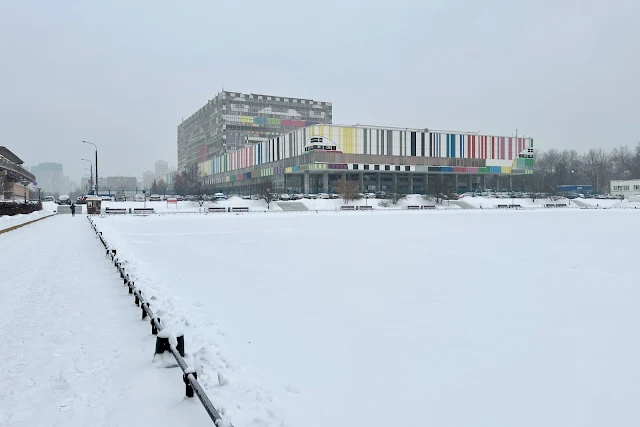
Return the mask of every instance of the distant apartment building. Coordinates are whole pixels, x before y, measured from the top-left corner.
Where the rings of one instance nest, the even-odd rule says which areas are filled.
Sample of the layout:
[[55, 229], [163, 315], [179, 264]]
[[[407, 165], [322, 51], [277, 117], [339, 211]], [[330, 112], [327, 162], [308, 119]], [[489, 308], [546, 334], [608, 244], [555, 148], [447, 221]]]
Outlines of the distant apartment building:
[[106, 179], [106, 186], [104, 187], [100, 183], [100, 192], [107, 191], [113, 193], [118, 193], [128, 191], [135, 191], [137, 188], [137, 178], [133, 177], [123, 176], [108, 176]]
[[167, 162], [162, 160], [159, 160], [155, 162], [155, 173], [156, 177], [164, 177], [169, 171], [169, 167]]
[[39, 186], [44, 193], [52, 193], [60, 194], [68, 192], [68, 179], [63, 174], [63, 165], [59, 163], [45, 162], [47, 163], [40, 163], [39, 165], [31, 167], [31, 171], [36, 177]]
[[156, 178], [156, 173], [151, 171], [147, 171], [143, 173], [142, 180], [142, 184], [144, 188], [150, 188], [154, 179]]
[[178, 170], [183, 170], [186, 166], [202, 162], [249, 145], [265, 142], [275, 137], [312, 125], [332, 123], [332, 103], [301, 98], [223, 91], [178, 126]]

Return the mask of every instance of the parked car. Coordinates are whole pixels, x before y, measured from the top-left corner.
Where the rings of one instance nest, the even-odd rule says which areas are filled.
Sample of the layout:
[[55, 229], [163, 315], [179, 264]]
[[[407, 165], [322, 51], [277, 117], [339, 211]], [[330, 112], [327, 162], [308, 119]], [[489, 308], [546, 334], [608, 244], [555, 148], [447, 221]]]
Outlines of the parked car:
[[67, 195], [60, 195], [58, 199], [58, 204], [62, 205], [63, 204], [67, 205], [71, 205], [71, 201], [69, 196]]
[[375, 197], [378, 199], [386, 199], [386, 192], [382, 191], [378, 191], [380, 192], [375, 193]]
[[144, 202], [145, 200], [145, 195], [143, 194], [136, 194], [134, 197], [134, 201], [137, 202]]
[[175, 196], [175, 197], [177, 201], [184, 201], [184, 198], [182, 196], [178, 195]]
[[55, 198], [52, 196], [45, 196], [43, 200], [43, 202], [55, 202]]
[[107, 195], [104, 195], [100, 197], [102, 201], [113, 201], [113, 198], [112, 197]]
[[161, 201], [161, 196], [157, 194], [153, 194], [149, 196], [149, 201]]
[[284, 193], [279, 196], [279, 198], [280, 200], [285, 201], [289, 201], [291, 198], [292, 197], [288, 194]]
[[329, 199], [331, 198], [330, 194], [326, 193], [319, 193], [318, 196], [318, 198], [323, 199]]
[[317, 199], [318, 195], [314, 194], [305, 194], [304, 197], [306, 199]]
[[225, 200], [228, 198], [222, 193], [215, 193], [213, 197], [215, 201], [216, 200]]
[[372, 192], [368, 192], [364, 194], [364, 197], [368, 199], [371, 199], [376, 198], [376, 194]]
[[331, 199], [339, 199], [340, 197], [340, 195], [335, 193], [331, 193], [330, 195]]

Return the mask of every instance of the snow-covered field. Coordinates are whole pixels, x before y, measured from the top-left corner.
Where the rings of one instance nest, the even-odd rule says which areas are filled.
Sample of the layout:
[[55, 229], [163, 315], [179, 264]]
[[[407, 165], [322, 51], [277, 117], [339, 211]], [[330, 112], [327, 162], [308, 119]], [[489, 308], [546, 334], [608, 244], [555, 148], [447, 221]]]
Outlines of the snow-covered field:
[[640, 272], [636, 271], [638, 211], [621, 210], [545, 209], [515, 212], [460, 209], [434, 212], [363, 212], [273, 215], [167, 216], [96, 218], [96, 223], [122, 259], [129, 260], [126, 267], [168, 325], [185, 330], [186, 347], [214, 404], [238, 427], [252, 425], [275, 426], [445, 426], [538, 427], [542, 425], [567, 427], [640, 426], [640, 346], [636, 337], [640, 326], [638, 310]]
[[0, 346], [0, 427], [116, 427], [141, 426], [167, 427], [172, 426], [211, 426], [211, 422], [197, 399], [184, 400], [184, 386], [180, 369], [158, 368], [153, 362], [154, 338], [151, 334], [149, 322], [140, 321], [140, 310], [135, 307], [112, 263], [108, 261], [86, 218], [60, 215], [0, 235], [0, 266], [2, 273], [0, 284], [0, 322], [2, 342]]

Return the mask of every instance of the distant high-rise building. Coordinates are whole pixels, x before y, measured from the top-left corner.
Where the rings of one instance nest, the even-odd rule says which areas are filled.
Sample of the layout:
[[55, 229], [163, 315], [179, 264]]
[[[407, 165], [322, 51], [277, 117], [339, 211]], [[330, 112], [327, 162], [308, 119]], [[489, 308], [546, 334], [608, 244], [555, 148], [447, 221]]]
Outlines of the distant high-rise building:
[[35, 175], [39, 187], [46, 193], [64, 193], [68, 192], [68, 179], [63, 174], [63, 164], [48, 162], [46, 163], [40, 163], [39, 165], [31, 167], [31, 172]]
[[159, 160], [155, 162], [155, 172], [156, 178], [164, 178], [164, 176], [168, 173], [169, 169], [167, 161]]
[[100, 184], [100, 192], [107, 190], [113, 193], [123, 193], [126, 191], [131, 191], [135, 193], [137, 186], [137, 180], [135, 177], [119, 176], [111, 176], [106, 178], [106, 186], [104, 187]]
[[332, 103], [307, 99], [223, 91], [178, 126], [178, 169], [183, 170], [186, 166], [205, 161], [214, 157], [250, 144], [256, 144], [307, 126], [332, 123]]
[[156, 177], [155, 173], [151, 171], [147, 171], [143, 173], [142, 179], [142, 183], [144, 187], [144, 188], [149, 189], [151, 186], [153, 181]]

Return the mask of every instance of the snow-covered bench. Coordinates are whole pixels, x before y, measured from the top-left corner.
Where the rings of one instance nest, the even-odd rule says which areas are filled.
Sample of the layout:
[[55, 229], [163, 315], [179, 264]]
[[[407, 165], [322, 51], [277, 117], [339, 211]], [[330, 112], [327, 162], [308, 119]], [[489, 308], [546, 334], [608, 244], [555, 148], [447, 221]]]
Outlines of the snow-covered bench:
[[354, 206], [347, 205], [345, 206], [340, 206], [340, 210], [343, 211], [355, 211], [356, 209], [356, 207]]
[[108, 214], [128, 214], [127, 209], [123, 208], [114, 208], [106, 207], [105, 209], [105, 213]]
[[249, 212], [249, 208], [247, 207], [230, 207], [229, 211], [232, 212]]
[[432, 210], [436, 209], [436, 206], [432, 205], [426, 205], [422, 206], [422, 209], [427, 209]]
[[419, 210], [420, 208], [420, 206], [418, 205], [410, 205], [405, 208], [408, 210]]
[[357, 209], [360, 210], [373, 210], [373, 207], [368, 205], [364, 205], [366, 206], [358, 206]]
[[154, 209], [155, 208], [134, 208], [133, 213], [134, 214], [152, 214], [155, 212]]
[[223, 207], [209, 207], [208, 209], [208, 213], [223, 213], [227, 212], [227, 208]]

